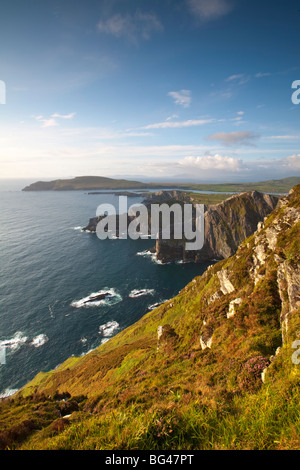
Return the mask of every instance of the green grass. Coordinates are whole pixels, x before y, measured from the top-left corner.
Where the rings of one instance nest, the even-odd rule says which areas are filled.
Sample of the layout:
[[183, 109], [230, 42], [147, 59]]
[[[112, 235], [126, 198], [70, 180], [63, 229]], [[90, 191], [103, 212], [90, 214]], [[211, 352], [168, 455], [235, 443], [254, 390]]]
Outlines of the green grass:
[[189, 450], [263, 450], [298, 449], [300, 442], [300, 419], [299, 406], [300, 392], [299, 388], [287, 388], [287, 383], [282, 390], [269, 384], [257, 393], [230, 398], [223, 396], [217, 401], [204, 404], [184, 392], [168, 393], [168, 402], [146, 409], [136, 404], [127, 405], [126, 409], [117, 409], [105, 414], [92, 415], [87, 417], [81, 412], [75, 413], [60, 430], [58, 426], [49, 427], [37, 434], [32, 436], [22, 449], [49, 449], [56, 450], [65, 449], [92, 450], [114, 449]]

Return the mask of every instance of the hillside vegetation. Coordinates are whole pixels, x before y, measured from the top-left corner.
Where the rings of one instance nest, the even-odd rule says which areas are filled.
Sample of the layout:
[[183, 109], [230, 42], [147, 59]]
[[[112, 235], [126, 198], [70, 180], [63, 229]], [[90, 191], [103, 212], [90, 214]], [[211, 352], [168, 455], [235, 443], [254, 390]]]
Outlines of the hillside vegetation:
[[300, 185], [294, 188], [287, 197], [280, 200], [276, 209], [258, 226], [258, 230], [240, 245], [235, 255], [211, 266], [203, 275], [196, 278], [175, 297], [147, 314], [136, 323], [120, 333], [97, 349], [82, 357], [72, 357], [53, 371], [41, 372], [15, 396], [2, 402], [0, 406], [0, 447], [12, 449], [191, 449], [234, 449], [300, 449], [300, 367], [296, 342], [300, 337]]

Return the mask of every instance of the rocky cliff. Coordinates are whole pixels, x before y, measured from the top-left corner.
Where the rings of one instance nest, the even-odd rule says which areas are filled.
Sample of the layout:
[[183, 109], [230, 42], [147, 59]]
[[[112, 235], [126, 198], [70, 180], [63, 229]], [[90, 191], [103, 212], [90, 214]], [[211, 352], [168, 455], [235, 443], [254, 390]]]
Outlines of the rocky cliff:
[[[232, 256], [241, 242], [243, 241], [256, 230], [258, 222], [262, 221], [277, 205], [279, 197], [261, 193], [256, 191], [238, 194], [230, 197], [220, 204], [205, 206], [205, 226], [204, 245], [201, 250], [193, 251], [186, 251], [185, 246], [186, 241], [184, 238], [180, 239], [173, 239], [174, 227], [171, 222], [170, 232], [171, 234], [171, 239], [164, 239], [160, 232], [157, 238], [156, 244], [152, 251], [156, 253], [157, 259], [164, 263], [179, 260], [193, 262], [201, 262], [216, 259], [220, 260]], [[151, 204], [166, 204], [170, 206], [175, 203], [186, 204], [193, 204], [193, 198], [184, 192], [173, 190], [171, 191], [160, 191], [148, 194], [143, 203], [148, 209], [149, 218], [148, 223], [148, 233], [151, 234]], [[104, 217], [100, 216], [91, 218], [88, 224], [83, 230], [95, 233], [98, 222]], [[127, 225], [135, 218], [128, 215], [127, 221]], [[117, 237], [119, 230], [117, 217]]]
[[240, 243], [252, 234], [256, 230], [258, 222], [263, 220], [276, 206], [278, 202], [278, 197], [262, 193], [255, 191], [238, 194], [231, 197], [219, 204], [206, 207], [204, 218], [205, 233], [204, 238], [204, 245], [202, 249], [197, 251], [185, 251], [185, 240], [163, 240], [160, 236], [156, 243], [156, 251], [157, 259], [163, 262], [179, 260], [198, 262], [216, 259], [220, 260], [232, 256], [235, 252]]
[[[154, 192], [142, 193], [141, 192], [141, 196], [146, 196], [142, 203], [142, 204], [146, 206], [149, 212], [149, 215], [151, 215], [151, 204], [166, 204], [170, 205], [174, 203], [192, 203], [192, 197], [188, 196], [186, 192], [182, 191], [174, 190], [166, 191], [168, 190], [162, 190]], [[89, 218], [89, 222], [86, 227], [83, 228], [83, 231], [96, 232], [97, 225], [100, 220], [103, 219], [103, 216]], [[129, 215], [128, 214], [127, 221], [127, 226], [135, 218]], [[148, 227], [148, 232], [150, 235], [151, 225], [151, 219], [149, 216]], [[117, 195], [126, 195], [128, 194], [119, 192], [113, 194]], [[117, 231], [118, 233], [119, 219], [117, 215]], [[135, 197], [137, 196], [135, 193]]]

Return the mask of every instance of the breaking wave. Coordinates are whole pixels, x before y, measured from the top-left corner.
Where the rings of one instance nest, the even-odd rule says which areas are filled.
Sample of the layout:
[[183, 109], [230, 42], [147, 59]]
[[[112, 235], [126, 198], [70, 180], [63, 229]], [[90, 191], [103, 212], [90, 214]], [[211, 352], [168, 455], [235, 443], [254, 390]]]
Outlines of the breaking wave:
[[168, 300], [162, 300], [164, 301], [158, 302], [148, 306], [148, 308], [149, 310], [153, 310], [161, 305], [167, 301]]
[[26, 336], [22, 333], [23, 332], [17, 331], [12, 338], [3, 340], [0, 341], [0, 348], [4, 348], [7, 350], [15, 351], [17, 350], [22, 346], [26, 344], [29, 344], [30, 346], [39, 347], [43, 345], [48, 341], [48, 337], [44, 334], [40, 334], [33, 338], [32, 338], [30, 343], [27, 343], [31, 340]]
[[137, 252], [136, 255], [139, 256], [149, 257], [154, 263], [161, 265], [169, 264], [171, 263], [163, 263], [161, 260], [157, 259], [157, 255], [154, 251], [154, 253], [149, 250], [145, 250], [141, 252]]
[[11, 396], [15, 394], [17, 391], [18, 393], [18, 389], [12, 389], [8, 388], [4, 390], [0, 395], [0, 399], [6, 398]]
[[30, 344], [31, 345], [37, 348], [43, 345], [48, 341], [48, 337], [44, 334], [41, 334], [33, 338]]
[[101, 344], [103, 344], [106, 342], [114, 335], [115, 331], [119, 329], [119, 323], [115, 321], [110, 321], [104, 324], [99, 327], [99, 334], [104, 338], [101, 340]]
[[83, 298], [79, 300], [74, 300], [71, 304], [71, 306], [76, 308], [89, 307], [96, 307], [104, 305], [113, 305], [121, 301], [122, 299], [121, 295], [116, 292], [116, 290], [112, 288], [107, 288], [109, 289], [104, 289], [97, 292], [94, 292]]
[[149, 250], [145, 250], [141, 252], [137, 252], [136, 255], [139, 256], [151, 256], [154, 254]]
[[147, 295], [153, 295], [155, 291], [154, 289], [143, 289], [137, 290], [139, 289], [135, 289], [130, 292], [129, 297], [133, 298], [142, 296]]
[[12, 338], [11, 339], [1, 340], [0, 343], [0, 347], [12, 350], [17, 350], [19, 347], [27, 342], [28, 338], [27, 336], [24, 336], [22, 332], [16, 332]]

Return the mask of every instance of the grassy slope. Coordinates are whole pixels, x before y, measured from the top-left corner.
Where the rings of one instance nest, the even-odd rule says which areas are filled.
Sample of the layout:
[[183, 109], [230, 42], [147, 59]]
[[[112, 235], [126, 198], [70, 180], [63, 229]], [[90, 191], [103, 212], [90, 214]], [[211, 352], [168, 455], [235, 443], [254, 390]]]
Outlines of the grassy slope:
[[[292, 345], [300, 329], [299, 310], [294, 314], [290, 323], [288, 340], [268, 370], [266, 383], [262, 386], [259, 374], [281, 343], [280, 311], [281, 307], [276, 278], [277, 274], [272, 252], [267, 258], [262, 280], [255, 286], [248, 273], [255, 239], [253, 235], [241, 246], [236, 255], [213, 266], [202, 276], [195, 279], [180, 292], [178, 296], [159, 307], [94, 351], [83, 357], [71, 358], [54, 371], [40, 374], [24, 388], [20, 396], [2, 403], [0, 413], [2, 447], [32, 449], [298, 449], [300, 442], [300, 424], [299, 401], [300, 367], [291, 363]], [[292, 228], [286, 227], [280, 236], [278, 252], [292, 263], [299, 263], [300, 224]], [[236, 291], [210, 302], [211, 296], [217, 291], [219, 284], [217, 272], [227, 268]], [[230, 300], [240, 297], [244, 300], [233, 318], [226, 317]], [[157, 330], [160, 325], [169, 325], [174, 329], [160, 341], [158, 351]], [[199, 338], [209, 338], [213, 331], [213, 346], [202, 351]], [[54, 394], [57, 390], [61, 393], [68, 392], [73, 397], [67, 402], [58, 401]], [[290, 203], [291, 207], [299, 207], [300, 191], [299, 186]], [[269, 217], [266, 226], [271, 225], [280, 214], [280, 209]], [[69, 418], [59, 418], [59, 412], [73, 412]]]

